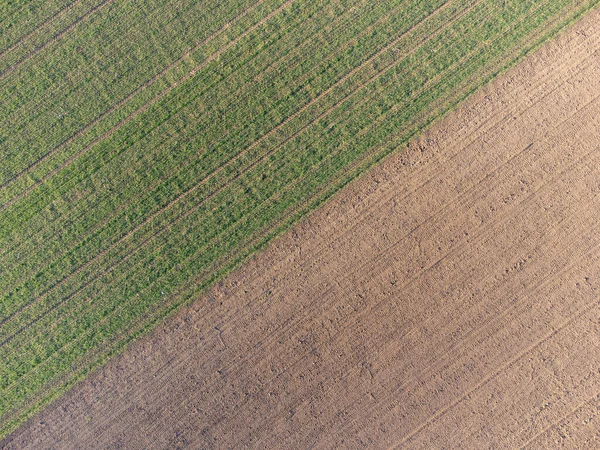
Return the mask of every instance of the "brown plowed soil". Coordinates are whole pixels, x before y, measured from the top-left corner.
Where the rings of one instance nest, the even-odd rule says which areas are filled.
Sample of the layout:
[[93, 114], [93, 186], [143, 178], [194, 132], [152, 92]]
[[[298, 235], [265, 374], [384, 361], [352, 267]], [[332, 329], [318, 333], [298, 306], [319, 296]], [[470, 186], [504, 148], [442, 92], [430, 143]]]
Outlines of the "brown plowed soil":
[[476, 95], [428, 133], [366, 175], [190, 307], [178, 314], [5, 440], [6, 448], [323, 448], [395, 447], [404, 448], [600, 448], [600, 417], [600, 14], [596, 12]]

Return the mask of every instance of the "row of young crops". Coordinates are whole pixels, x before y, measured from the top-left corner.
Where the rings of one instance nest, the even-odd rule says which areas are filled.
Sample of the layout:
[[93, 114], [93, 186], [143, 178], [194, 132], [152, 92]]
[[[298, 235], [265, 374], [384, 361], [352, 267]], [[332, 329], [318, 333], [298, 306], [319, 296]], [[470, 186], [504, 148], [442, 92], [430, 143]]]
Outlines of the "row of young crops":
[[377, 161], [393, 151], [476, 89], [598, 3], [594, 0], [440, 0], [340, 1], [262, 0], [215, 2], [85, 0], [57, 2], [49, 9], [35, 1], [6, 5], [2, 15], [10, 25], [0, 36], [0, 88], [4, 96], [0, 111], [0, 361], [0, 435], [4, 435], [176, 308], [192, 299]]

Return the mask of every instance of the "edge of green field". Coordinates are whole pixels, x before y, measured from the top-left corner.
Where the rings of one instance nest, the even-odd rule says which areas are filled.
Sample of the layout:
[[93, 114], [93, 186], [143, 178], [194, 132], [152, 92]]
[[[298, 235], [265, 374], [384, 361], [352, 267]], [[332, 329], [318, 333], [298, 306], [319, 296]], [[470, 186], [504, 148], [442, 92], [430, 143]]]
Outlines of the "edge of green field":
[[379, 152], [370, 153], [350, 164], [343, 170], [317, 195], [305, 202], [301, 202], [295, 205], [293, 212], [274, 228], [259, 236], [253, 236], [250, 242], [222, 266], [217, 269], [213, 274], [197, 283], [192, 283], [192, 289], [185, 292], [165, 308], [141, 321], [135, 328], [118, 340], [116, 345], [105, 349], [98, 347], [98, 353], [82, 361], [79, 368], [74, 372], [68, 373], [68, 379], [57, 379], [54, 387], [6, 422], [0, 425], [0, 439], [5, 438], [20, 425], [63, 395], [75, 385], [141, 337], [145, 335], [158, 323], [167, 319], [183, 306], [192, 302], [201, 294], [241, 265], [258, 251], [303, 219], [312, 211], [326, 202], [348, 184], [363, 175], [367, 170], [385, 159], [427, 128], [451, 112], [468, 97], [495, 78], [513, 67], [525, 57], [531, 54], [597, 6], [597, 2], [593, 1], [569, 15], [548, 30], [543, 30], [541, 36], [536, 36], [535, 40], [520, 50], [484, 76], [475, 80], [455, 97], [450, 99], [433, 115], [426, 117], [407, 133], [392, 147]]

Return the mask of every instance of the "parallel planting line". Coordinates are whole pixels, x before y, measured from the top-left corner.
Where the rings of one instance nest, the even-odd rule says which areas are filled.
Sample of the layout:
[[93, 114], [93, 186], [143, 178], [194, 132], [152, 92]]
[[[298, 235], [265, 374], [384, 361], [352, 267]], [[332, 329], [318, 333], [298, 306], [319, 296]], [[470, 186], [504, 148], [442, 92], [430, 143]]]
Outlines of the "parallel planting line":
[[[288, 217], [284, 217], [281, 222], [288, 222], [293, 223], [303, 214], [301, 209], [307, 210], [311, 209], [310, 204], [317, 202], [321, 202], [335, 191], [328, 184], [321, 187], [320, 193], [316, 193], [313, 197], [306, 200], [303, 205], [297, 205], [293, 207], [293, 211], [288, 213]], [[191, 280], [187, 282], [185, 286], [181, 288], [170, 296], [177, 296], [185, 294], [188, 289], [199, 283], [203, 283], [203, 286], [210, 284], [210, 280], [206, 280], [205, 277], [211, 275], [216, 278], [215, 272], [228, 270], [220, 266], [227, 263], [227, 257], [224, 261], [213, 262], [211, 266], [205, 269], [203, 273], [199, 274]], [[279, 234], [276, 230], [282, 230], [288, 228], [284, 223], [278, 223], [273, 226], [271, 230], [267, 229], [258, 235], [250, 238], [250, 242], [243, 248], [259, 246], [261, 242], [265, 242], [271, 233]], [[335, 183], [341, 182], [343, 178], [347, 177], [348, 172], [356, 169], [365, 162], [364, 160], [373, 155], [365, 155], [364, 159], [356, 161], [339, 174]], [[110, 316], [103, 318], [99, 326], [101, 328], [111, 316], [115, 316], [128, 304], [120, 302]], [[96, 329], [92, 328], [79, 337], [74, 342], [70, 342], [57, 351], [63, 351], [73, 346], [78, 343], [87, 335]], [[187, 266], [189, 260], [197, 256], [197, 253], [190, 256], [179, 264], [174, 270], [181, 270]], [[318, 164], [312, 168], [313, 173], [317, 172], [319, 168], [325, 163]], [[3, 390], [11, 390], [22, 378]], [[40, 366], [48, 362], [48, 359], [34, 369], [35, 371], [40, 370]], [[226, 239], [228, 238], [225, 230], [221, 235]], [[292, 191], [294, 186], [290, 186], [286, 191]], [[322, 199], [314, 198], [320, 195], [324, 198]], [[57, 355], [53, 354], [49, 359], [53, 358]], [[122, 336], [127, 339], [127, 333]], [[161, 280], [158, 280], [154, 283], [156, 284]], [[297, 181], [302, 181], [305, 177]], [[289, 216], [294, 213], [294, 216]], [[198, 252], [202, 251], [199, 248]], [[141, 291], [140, 293], [136, 295], [141, 295]]]
[[[472, 144], [481, 130], [493, 120], [494, 116], [484, 122], [475, 130], [466, 136], [461, 140], [453, 142], [451, 148], [455, 149], [458, 148], [462, 150], [468, 145]], [[582, 71], [578, 71], [568, 79], [562, 81], [554, 88], [532, 104], [520, 110], [519, 115], [531, 108], [566, 84], [570, 80]], [[345, 235], [355, 229], [367, 219], [363, 218], [355, 225], [351, 228], [338, 235], [335, 242], [339, 242]], [[494, 129], [501, 125], [502, 121], [506, 119], [506, 114], [490, 125], [486, 130], [489, 131]], [[406, 194], [398, 201], [402, 201], [412, 194], [426, 185], [430, 181], [427, 181]], [[449, 161], [458, 156], [461, 152], [455, 152], [451, 154], [445, 151], [444, 156], [448, 156], [445, 160]], [[535, 88], [542, 87], [546, 82], [546, 77], [539, 79], [536, 83]], [[312, 261], [322, 254], [325, 250], [322, 248], [314, 253], [310, 261]], [[394, 194], [390, 195], [376, 204], [381, 205], [387, 201], [389, 201]], [[597, 55], [598, 51], [593, 54], [586, 57], [583, 61], [592, 60]], [[517, 94], [517, 98], [523, 103], [527, 99]], [[563, 61], [557, 68], [556, 71], [568, 63]], [[509, 106], [507, 105], [501, 110], [507, 113]], [[418, 169], [421, 173], [425, 171], [424, 167], [423, 169]], [[587, 64], [582, 70], [583, 70], [592, 64]], [[469, 144], [462, 144], [469, 139]], [[524, 88], [519, 90], [520, 93]], [[551, 69], [547, 68], [548, 72]]]
[[[176, 139], [177, 138], [173, 136], [169, 136], [169, 139], [174, 140], [172, 139]], [[274, 61], [270, 64], [274, 64], [278, 62], [279, 61]], [[190, 127], [192, 127], [192, 125], [187, 126]], [[186, 105], [186, 107], [188, 106], [190, 105]], [[4, 255], [6, 252], [5, 250]], [[287, 54], [286, 56], [288, 56]], [[158, 143], [157, 145], [159, 145]], [[315, 32], [316, 34], [316, 31]]]
[[[405, 284], [402, 288], [404, 288], [411, 284], [415, 281], [426, 271], [437, 264], [439, 262], [437, 261], [431, 264], [425, 269], [421, 271]], [[359, 320], [360, 317], [367, 316], [373, 312], [377, 307], [385, 303], [385, 299], [375, 305], [355, 320]], [[524, 208], [532, 198], [532, 196], [530, 196], [517, 206], [520, 209]], [[371, 262], [375, 260], [380, 258], [381, 254], [382, 254], [391, 249], [396, 245], [392, 243], [386, 250], [382, 252], [374, 258]], [[491, 234], [490, 230], [485, 230], [476, 236], [478, 238]], [[455, 250], [449, 252], [444, 258], [452, 254], [457, 254], [460, 249], [465, 246], [463, 243], [460, 247]], [[360, 272], [360, 270], [355, 270], [350, 274], [341, 276], [345, 279]], [[354, 370], [349, 372], [343, 377], [344, 379], [353, 373], [362, 369], [359, 367]], [[407, 384], [404, 384], [400, 386], [394, 391], [404, 390], [407, 386]], [[586, 155], [577, 161], [579, 162], [584, 161], [586, 157], [592, 155], [593, 157], [593, 152]], [[508, 313], [504, 311], [502, 311], [496, 316], [501, 318]], [[343, 333], [343, 330], [334, 335], [331, 339], [334, 340], [341, 334]], [[240, 363], [238, 367], [247, 367], [246, 363], [250, 361], [243, 361], [243, 363]], [[509, 217], [508, 212], [502, 216], [503, 221], [504, 220]], [[363, 268], [372, 264], [368, 262], [360, 266]], [[575, 163], [567, 169], [567, 171], [571, 170], [577, 163]], [[321, 303], [324, 297], [326, 299], [327, 293], [320, 297]], [[541, 189], [551, 183], [545, 183], [539, 188]], [[296, 365], [302, 361], [302, 357], [297, 360]], [[434, 370], [430, 367], [429, 371], [424, 373], [429, 373]], [[413, 331], [412, 329], [407, 332], [402, 335], [405, 335]], [[311, 310], [310, 304], [306, 309], [309, 311]], [[262, 343], [257, 343], [254, 345], [262, 345]], [[561, 271], [569, 269], [568, 268], [564, 268]], [[224, 367], [224, 371], [228, 369], [227, 367]], [[600, 247], [598, 244], [594, 248]], [[540, 286], [544, 284], [541, 281]], [[347, 329], [349, 325], [347, 323], [346, 327]], [[397, 342], [396, 340], [392, 340], [392, 342]], [[389, 344], [388, 346], [393, 346], [393, 344]], [[280, 372], [277, 376], [281, 376]], [[546, 281], [549, 281], [548, 276]], [[574, 266], [576, 262], [572, 264]], [[331, 290], [327, 291], [330, 292]]]
[[[288, 187], [287, 191], [291, 191], [293, 187], [293, 186], [289, 187]], [[328, 155], [332, 158], [333, 158], [333, 155]], [[319, 165], [321, 165], [325, 164], [325, 162], [324, 162]], [[369, 155], [364, 156], [366, 157]], [[313, 170], [314, 172], [314, 167]], [[265, 200], [266, 201], [269, 199]], [[304, 176], [303, 178], [305, 178]]]
[[[69, 278], [90, 265], [98, 258], [106, 254], [165, 210], [178, 203], [186, 196], [194, 192], [200, 187], [223, 171], [230, 165], [246, 155], [249, 151], [301, 113], [358, 70], [362, 66], [359, 66], [345, 76], [324, 92], [277, 126], [225, 164], [220, 166], [214, 171], [187, 190], [183, 192], [160, 209], [155, 212], [113, 244], [70, 275], [64, 278], [39, 297], [34, 299], [23, 308], [11, 314], [9, 318], [3, 320], [0, 325], [6, 324], [8, 320], [26, 309], [50, 292], [61, 285]], [[248, 172], [300, 134], [327, 115], [341, 104], [348, 98], [378, 78], [385, 72], [391, 69], [397, 61], [394, 62], [372, 77], [335, 103], [313, 120], [299, 129], [275, 147], [238, 173], [229, 183], [233, 182]], [[227, 183], [212, 193], [203, 200], [205, 202], [224, 190], [229, 185]], [[410, 50], [406, 56], [414, 53], [426, 42], [435, 36], [432, 34], [417, 47]], [[362, 64], [366, 64], [387, 49], [385, 47]], [[386, 47], [388, 48], [396, 43], [403, 35], [402, 35]], [[142, 247], [137, 245], [133, 253], [128, 254], [127, 258]], [[167, 226], [167, 228], [173, 226], [178, 220]], [[453, 20], [458, 20], [465, 12]], [[371, 97], [367, 97], [362, 103], [366, 102]], [[443, 28], [436, 32], [442, 32]], [[469, 10], [476, 6], [472, 5]], [[374, 92], [371, 96], [376, 95]], [[0, 346], [4, 345], [4, 341]]]
[[[482, 327], [478, 330], [473, 330], [465, 335], [463, 341], [467, 342], [465, 337], [490, 336], [489, 331], [483, 331], [483, 325], [493, 324], [494, 321], [500, 323], [510, 315], [513, 310], [525, 304], [524, 299], [520, 298], [516, 302], [511, 304], [511, 310], [506, 309], [500, 311], [489, 317], [482, 323]], [[550, 274], [541, 279], [532, 289], [533, 293], [541, 288], [546, 286], [552, 281], [551, 277], [565, 274], [575, 267], [579, 262], [584, 261], [593, 256], [595, 251], [600, 248], [600, 244], [597, 244], [585, 255], [575, 260], [555, 273]], [[453, 363], [452, 359], [450, 362], [446, 361], [434, 367], [430, 366], [427, 370], [422, 371], [422, 376], [428, 375], [446, 369]], [[398, 392], [412, 385], [406, 383], [397, 387], [393, 392]], [[416, 326], [402, 334], [402, 339], [415, 332]], [[447, 350], [460, 350], [460, 344], [454, 344]], [[475, 304], [480, 305], [486, 296], [486, 292], [481, 296], [482, 300]], [[448, 306], [444, 306], [441, 311], [446, 311], [451, 308]], [[551, 236], [556, 235], [556, 228]], [[573, 169], [571, 166], [566, 172]], [[524, 203], [531, 199], [527, 198]], [[420, 324], [425, 325], [428, 321]], [[578, 162], [584, 161], [581, 158]], [[390, 347], [389, 344], [384, 350]], [[344, 433], [341, 429], [339, 433]], [[591, 153], [585, 156], [593, 155]], [[347, 428], [351, 427], [350, 423]], [[571, 217], [575, 217], [572, 213]]]
[[[0, 185], [0, 189], [7, 187], [20, 177], [30, 172], [42, 162], [54, 154], [95, 125], [107, 115], [112, 113], [130, 100], [138, 93], [151, 85], [165, 74], [187, 58], [193, 53], [225, 31], [235, 22], [242, 18], [261, 4], [267, 0], [259, 0], [255, 4], [233, 19], [225, 24], [218, 30], [203, 40], [185, 53], [178, 59], [167, 66], [167, 67], [137, 88], [80, 130], [14, 176]], [[72, 159], [77, 155], [84, 152], [97, 143], [103, 140], [139, 114], [144, 112], [153, 104], [162, 98], [179, 85], [187, 80], [231, 46], [249, 33], [260, 24], [260, 22], [249, 29], [225, 47], [221, 49], [195, 68], [185, 77], [174, 83], [158, 95], [143, 105], [101, 136], [74, 155]], [[5, 204], [0, 206], [0, 211], [6, 208], [57, 172], [68, 165], [70, 160], [63, 164]], [[280, 9], [294, 0], [288, 0]]]
[[[196, 75], [196, 73], [218, 57], [227, 50], [237, 43], [255, 29], [263, 24], [283, 9], [291, 4], [294, 0], [287, 0], [284, 4], [266, 16], [259, 22], [208, 58], [202, 63], [194, 68], [190, 73], [170, 86], [149, 102], [143, 105], [116, 125], [89, 144], [83, 149], [79, 151], [70, 157], [63, 163], [5, 204], [0, 206], [1, 211], [11, 206], [17, 201], [31, 192], [34, 188], [48, 180], [58, 172], [69, 165], [93, 146], [105, 139], [131, 120], [137, 115], [146, 111], [155, 103], [164, 97], [182, 83]], [[48, 156], [47, 154], [23, 172], [16, 177], [18, 177], [27, 172]], [[80, 130], [78, 133], [71, 137], [68, 141], [82, 134], [86, 130]], [[119, 103], [117, 107], [122, 105], [126, 100]], [[142, 86], [144, 87], [150, 83], [147, 83]], [[266, 0], [260, 0], [260, 3]], [[51, 152], [54, 153], [56, 149]]]
[[545, 335], [539, 340], [524, 350], [520, 352], [507, 362], [495, 371], [485, 377], [472, 388], [467, 391], [459, 398], [454, 401], [449, 405], [441, 409], [432, 415], [419, 426], [412, 431], [393, 447], [399, 449], [406, 443], [412, 439], [424, 429], [449, 411], [468, 397], [492, 381], [499, 375], [527, 355], [541, 346], [550, 339], [568, 327], [576, 320], [582, 317], [587, 313], [593, 310], [594, 307], [598, 307], [600, 303], [596, 300], [578, 310], [578, 311], [550, 332]]
[[521, 445], [520, 449], [523, 450], [529, 446], [534, 442], [541, 436], [554, 428], [558, 427], [561, 422], [567, 418], [572, 416], [576, 413], [582, 410], [588, 403], [596, 401], [600, 398], [600, 391], [596, 391], [592, 396], [587, 398], [565, 414], [561, 416], [547, 427], [543, 428], [533, 436], [526, 441], [523, 445]]
[[[91, 144], [90, 145], [90, 146], [93, 145], [103, 138], [104, 136], [102, 137]], [[30, 191], [35, 187], [35, 185], [31, 187], [27, 190]], [[10, 204], [14, 203], [14, 199], [13, 201], [9, 203], [10, 206]], [[39, 182], [35, 184], [38, 185], [42, 182]], [[24, 193], [20, 195], [23, 196], [24, 194]], [[8, 205], [3, 206], [5, 207], [8, 206]], [[85, 148], [84, 150], [81, 151], [85, 151]], [[48, 177], [44, 178], [47, 179]], [[126, 119], [127, 120], [130, 118]], [[58, 170], [61, 168], [57, 169]], [[1, 206], [0, 209], [2, 208]]]
[[[593, 151], [580, 158], [575, 162], [570, 165], [564, 170], [556, 175], [550, 180], [544, 183], [518, 205], [518, 209], [524, 209], [533, 199], [534, 194], [545, 188], [561, 176], [573, 170], [579, 164], [587, 158], [591, 156], [595, 156]], [[488, 229], [476, 235], [476, 238], [486, 237], [493, 233], [493, 229]], [[508, 315], [509, 311], [500, 311], [498, 314], [488, 319], [488, 322], [495, 318], [502, 318]], [[456, 254], [466, 245], [464, 243], [446, 255], [441, 259], [444, 259], [451, 255]], [[427, 270], [439, 262], [437, 261], [426, 269], [422, 271], [408, 283], [403, 288], [409, 285]], [[560, 269], [560, 273], [570, 270], [575, 266], [577, 262], [585, 258], [581, 259], [572, 263], [564, 268]], [[509, 217], [509, 213], [504, 213], [496, 224], [497, 225], [501, 223]], [[371, 313], [385, 302], [382, 301], [373, 306], [367, 313]], [[538, 286], [542, 286], [551, 281], [549, 277], [545, 277]], [[403, 384], [393, 391], [395, 392], [404, 389], [409, 385]], [[413, 328], [403, 333], [402, 337], [405, 337], [415, 330]], [[432, 372], [432, 368], [428, 371], [423, 374], [428, 374]], [[526, 151], [526, 149], [521, 151], [518, 156]], [[596, 245], [592, 250], [596, 249], [600, 246]], [[574, 116], [562, 123], [564, 124]], [[447, 365], [439, 368], [444, 369]], [[548, 140], [544, 138], [542, 141]]]
[[[17, 321], [11, 321], [11, 331], [26, 322], [29, 331], [20, 335], [16, 342], [23, 343], [23, 355], [19, 355], [18, 348], [14, 343], [3, 351], [7, 356], [7, 366], [2, 372], [3, 384], [16, 383], [18, 389], [5, 391], [3, 410], [11, 413], [18, 404], [22, 415], [15, 417], [2, 414], [5, 421], [1, 428], [11, 427], [65, 387], [62, 380], [68, 379], [67, 384], [72, 382], [74, 376], [84, 371], [76, 372], [94, 352], [94, 364], [132, 338], [128, 333], [133, 329], [142, 330], [149, 324], [145, 317], [162, 317], [177, 306], [172, 302], [157, 308], [155, 295], [159, 295], [162, 282], [169, 296], [190, 284], [196, 288], [197, 273], [210, 277], [202, 282], [201, 290], [229, 270], [230, 266], [220, 268], [217, 273], [210, 273], [205, 269], [230, 261], [236, 262], [255, 249], [247, 247], [258, 234], [268, 233], [257, 245], [263, 245], [273, 233], [269, 230], [282, 230], [290, 221], [288, 211], [298, 204], [316, 205], [315, 192], [334, 193], [338, 186], [331, 186], [331, 180], [343, 179], [345, 183], [357, 174], [344, 175], [344, 170], [356, 164], [356, 160], [375, 154], [373, 160], [380, 158], [383, 150], [370, 150], [379, 146], [373, 140], [383, 141], [387, 153], [387, 137], [396, 135], [395, 120], [403, 120], [401, 128], [413, 119], [412, 111], [417, 124], [430, 123], [428, 116], [437, 117], [454, 103], [450, 102], [447, 107], [440, 108], [438, 103], [444, 102], [454, 87], [458, 86], [468, 94], [483, 77], [485, 61], [494, 65], [502, 60], [500, 49], [507, 53], [519, 45], [523, 46], [524, 39], [539, 29], [541, 33], [545, 31], [541, 26], [566, 9], [566, 1], [532, 19], [530, 25], [516, 30], [514, 38], [506, 37], [498, 40], [498, 50], [487, 57], [480, 52], [481, 46], [472, 38], [478, 34], [464, 22], [451, 33], [464, 28], [475, 34], [464, 40], [469, 44], [467, 48], [451, 47], [446, 54], [442, 45], [440, 58], [434, 57], [430, 66], [426, 65], [423, 75], [408, 81], [395, 89], [380, 102], [372, 104], [368, 101], [390, 84], [387, 80], [359, 95], [353, 96], [362, 89], [353, 86], [369, 86], [374, 78], [378, 80], [378, 75], [372, 75], [372, 71], [380, 71], [378, 64], [387, 64], [380, 61], [339, 90], [332, 91], [324, 97], [314, 97], [328, 99], [324, 102], [313, 103], [314, 109], [306, 109], [307, 115], [294, 116], [298, 111], [264, 134], [267, 127], [260, 122], [261, 131], [236, 139], [244, 142], [244, 160], [237, 155], [228, 161], [225, 169], [213, 168], [199, 183], [208, 180], [216, 180], [198, 187], [198, 183], [189, 188], [184, 187], [195, 182], [196, 177], [172, 193], [160, 193], [161, 202], [167, 199], [163, 195], [174, 196], [161, 211], [168, 213], [157, 222], [158, 215], [144, 223], [154, 227], [154, 234], [160, 235], [180, 223], [181, 234], [175, 231], [155, 246], [147, 245], [152, 236], [140, 234], [139, 238], [143, 239], [139, 257], [131, 258], [134, 262], [126, 264], [127, 269], [117, 270], [103, 282], [89, 283], [91, 296], [98, 292], [101, 296], [95, 296], [80, 303], [74, 302], [74, 297], [78, 292], [68, 292], [79, 283], [88, 281], [80, 274], [91, 267], [112, 271], [112, 267], [95, 266], [98, 256], [87, 262], [85, 269], [77, 268], [66, 277], [75, 283], [63, 284], [60, 291], [50, 298], [38, 298], [34, 311], [29, 310]], [[407, 103], [407, 109], [401, 114], [394, 114], [399, 107], [390, 106], [390, 101], [396, 101], [403, 89], [417, 96], [421, 86], [425, 89], [432, 86], [431, 95], [424, 95], [417, 101]], [[260, 181], [260, 172], [257, 167], [272, 168], [273, 183], [256, 189], [248, 198], [237, 199], [253, 181]], [[466, 59], [470, 68], [454, 73], [446, 82], [438, 82], [441, 76], [439, 66], [448, 70]], [[135, 253], [130, 250], [133, 238], [141, 229], [138, 225], [125, 233], [127, 244], [118, 253], [128, 252], [126, 258]], [[519, 7], [517, 3], [515, 13], [497, 14], [510, 22], [515, 22], [529, 11], [529, 7]], [[327, 111], [338, 111], [331, 120], [344, 124], [336, 129], [332, 128], [327, 129], [328, 121], [321, 121]], [[325, 143], [330, 143], [345, 136], [351, 138], [334, 144], [335, 151], [327, 154]], [[233, 201], [234, 207], [230, 214], [222, 211], [223, 201]], [[304, 158], [297, 150], [296, 145], [305, 145], [312, 150]], [[37, 339], [42, 333], [49, 343], [36, 347], [33, 337]], [[316, 123], [315, 134], [294, 140]], [[103, 253], [101, 265], [113, 264], [112, 255], [108, 258], [109, 253]], [[370, 114], [378, 117], [381, 126], [377, 126], [366, 120]], [[347, 140], [355, 142], [356, 149], [351, 152], [342, 152], [350, 144]], [[108, 326], [101, 328], [96, 326], [107, 314], [111, 319], [105, 322]], [[176, 244], [189, 242], [188, 250], [178, 251]], [[349, 135], [360, 128], [376, 131], [370, 132], [361, 131], [355, 138]], [[217, 224], [220, 219], [224, 224], [215, 231], [206, 227]], [[59, 296], [67, 295], [69, 303], [63, 298], [59, 300], [60, 306], [52, 303]], [[196, 169], [205, 170], [202, 166], [192, 169], [186, 169], [186, 173], [196, 174]], [[491, 40], [502, 30], [493, 28]], [[124, 340], [114, 343], [115, 336], [125, 336]], [[92, 162], [94, 166], [105, 161], [97, 158]], [[43, 322], [37, 313], [41, 310], [46, 317]], [[106, 157], [116, 161], [117, 156], [109, 153]], [[449, 55], [460, 56], [455, 64]], [[274, 186], [281, 186], [282, 199]], [[360, 117], [353, 121], [351, 115], [355, 112]], [[275, 151], [279, 152], [275, 158], [268, 159]], [[72, 341], [81, 342], [79, 346], [70, 345]], [[426, 108], [433, 105], [437, 107], [430, 112]], [[38, 359], [48, 356], [41, 365]], [[41, 309], [50, 307], [52, 314]], [[227, 147], [228, 142], [222, 143], [218, 147]], [[61, 192], [72, 184], [64, 184]], [[84, 313], [83, 317], [77, 318], [76, 313]], [[318, 115], [316, 119], [310, 121], [311, 115]], [[286, 122], [293, 126], [281, 128]], [[389, 66], [394, 66], [399, 63], [394, 60]], [[121, 227], [124, 233], [130, 225]], [[437, 50], [428, 49], [434, 56]], [[489, 20], [494, 20], [494, 9]], [[73, 273], [77, 273], [77, 279], [73, 280]], [[397, 136], [393, 139], [402, 140], [402, 136]], [[95, 274], [93, 278], [98, 279], [101, 275]], [[115, 310], [123, 312], [115, 316]], [[50, 197], [51, 191], [43, 192]], [[31, 317], [37, 325], [32, 326]], [[201, 210], [199, 205], [208, 205]], [[245, 142], [255, 140], [247, 146]], [[480, 30], [487, 37], [491, 35]], [[62, 360], [55, 359], [62, 354]], [[460, 98], [467, 94], [461, 92]], [[471, 22], [478, 23], [473, 17]], [[429, 82], [427, 75], [434, 81]], [[67, 153], [61, 159], [69, 157]], [[418, 59], [421, 53], [416, 53]], [[469, 49], [474, 42], [473, 49]]]
[[[135, 231], [137, 230], [132, 230], [132, 232]], [[190, 158], [191, 158], [191, 157], [190, 156]], [[188, 159], [189, 159], [189, 158], [188, 157]]]

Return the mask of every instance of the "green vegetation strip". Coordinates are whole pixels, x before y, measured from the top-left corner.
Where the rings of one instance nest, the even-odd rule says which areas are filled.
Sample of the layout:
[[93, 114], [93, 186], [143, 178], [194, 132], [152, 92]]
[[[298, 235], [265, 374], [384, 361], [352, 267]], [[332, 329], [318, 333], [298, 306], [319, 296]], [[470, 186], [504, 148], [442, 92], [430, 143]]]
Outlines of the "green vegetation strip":
[[[0, 107], [0, 360], [0, 437], [10, 431], [171, 312], [197, 296], [365, 170], [395, 150], [482, 85], [599, 3], [595, 1], [443, 0], [337, 1], [231, 0], [226, 3], [146, 0], [139, 2], [59, 2], [47, 11], [14, 7], [6, 13], [11, 22], [0, 53], [0, 87], [6, 100]], [[31, 23], [52, 33], [36, 32]]]

